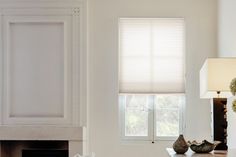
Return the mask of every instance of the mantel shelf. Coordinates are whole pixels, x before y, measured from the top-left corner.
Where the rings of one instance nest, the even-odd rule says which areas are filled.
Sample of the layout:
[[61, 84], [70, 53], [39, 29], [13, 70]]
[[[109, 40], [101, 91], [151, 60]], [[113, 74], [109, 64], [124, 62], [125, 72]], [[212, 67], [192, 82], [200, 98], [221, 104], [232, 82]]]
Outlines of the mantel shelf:
[[71, 141], [69, 140], [79, 141], [83, 141], [84, 133], [86, 132], [84, 127], [69, 127], [49, 126], [0, 126], [0, 140], [66, 140]]

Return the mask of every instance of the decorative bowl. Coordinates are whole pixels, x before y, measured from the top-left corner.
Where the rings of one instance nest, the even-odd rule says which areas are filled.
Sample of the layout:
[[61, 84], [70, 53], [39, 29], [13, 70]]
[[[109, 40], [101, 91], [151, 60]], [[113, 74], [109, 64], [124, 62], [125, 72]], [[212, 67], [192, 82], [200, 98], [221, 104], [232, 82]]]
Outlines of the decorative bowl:
[[214, 150], [217, 145], [221, 143], [220, 141], [214, 141], [214, 143], [211, 143], [206, 140], [204, 140], [200, 143], [199, 143], [195, 141], [192, 142], [188, 141], [188, 143], [190, 147], [191, 150], [197, 153], [208, 153]]

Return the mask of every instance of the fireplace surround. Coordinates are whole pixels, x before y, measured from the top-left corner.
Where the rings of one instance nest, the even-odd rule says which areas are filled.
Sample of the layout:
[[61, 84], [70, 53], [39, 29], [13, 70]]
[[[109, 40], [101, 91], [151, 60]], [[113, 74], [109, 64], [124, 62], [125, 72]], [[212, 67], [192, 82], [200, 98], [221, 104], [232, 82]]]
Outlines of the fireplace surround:
[[22, 157], [21, 154], [22, 150], [28, 150], [32, 149], [39, 150], [64, 150], [68, 151], [69, 157], [73, 157], [76, 153], [82, 154], [86, 152], [87, 145], [86, 134], [86, 128], [82, 127], [69, 127], [49, 126], [0, 126], [0, 157]]
[[1, 157], [68, 157], [68, 141], [2, 141], [1, 144]]

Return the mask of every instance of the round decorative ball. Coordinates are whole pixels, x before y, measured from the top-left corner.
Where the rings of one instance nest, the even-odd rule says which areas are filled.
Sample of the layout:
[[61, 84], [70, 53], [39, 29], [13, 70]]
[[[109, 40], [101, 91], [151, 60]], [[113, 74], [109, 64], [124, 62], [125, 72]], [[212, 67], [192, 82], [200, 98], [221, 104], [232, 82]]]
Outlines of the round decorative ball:
[[236, 111], [236, 101], [235, 99], [232, 103], [232, 109], [235, 113]]
[[235, 97], [236, 91], [236, 78], [232, 79], [232, 80], [230, 84], [230, 90], [233, 96], [234, 95]]
[[183, 136], [184, 135], [179, 135], [178, 139], [174, 142], [173, 147], [174, 151], [178, 154], [183, 154], [188, 151], [189, 146], [188, 145]]

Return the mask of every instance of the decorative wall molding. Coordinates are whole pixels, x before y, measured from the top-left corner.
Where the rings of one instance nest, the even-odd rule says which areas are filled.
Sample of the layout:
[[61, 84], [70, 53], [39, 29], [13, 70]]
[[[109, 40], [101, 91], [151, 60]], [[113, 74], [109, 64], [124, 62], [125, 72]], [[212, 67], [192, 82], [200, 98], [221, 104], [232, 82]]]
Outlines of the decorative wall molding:
[[[0, 54], [3, 59], [0, 62], [2, 69], [0, 69], [0, 87], [4, 87], [0, 91], [1, 117], [0, 121], [2, 125], [52, 125], [75, 126], [86, 126], [87, 86], [87, 65], [86, 42], [86, 9], [84, 8], [86, 5], [84, 1], [41, 1], [43, 0], [35, 1], [31, 0], [27, 1], [18, 1], [0, 1], [0, 36], [1, 34], [0, 43]], [[9, 97], [9, 93], [7, 93], [9, 84], [8, 83], [10, 61], [6, 57], [10, 53], [11, 45], [10, 35], [11, 25], [16, 25], [20, 23], [27, 24], [58, 23], [62, 24], [64, 29], [64, 57], [65, 61], [70, 67], [67, 66], [67, 72], [65, 77], [67, 81], [66, 89], [65, 93], [67, 102], [64, 103], [64, 114], [57, 117], [49, 115], [45, 117], [34, 115], [24, 117], [17, 115], [12, 115], [13, 111], [11, 106], [8, 102]]]
[[80, 8], [73, 8], [72, 11], [72, 15], [77, 16], [79, 16], [80, 10]]
[[85, 8], [84, 6], [86, 5], [87, 1], [88, 0], [0, 0], [0, 8], [69, 8], [76, 7]]
[[[2, 35], [3, 37], [2, 30], [2, 10], [0, 10], [0, 65], [3, 65], [3, 60], [4, 62], [3, 57], [4, 57], [3, 54], [3, 47], [2, 43], [3, 45], [3, 40]], [[3, 94], [3, 66], [0, 66], [0, 108], [2, 114]], [[0, 125], [2, 122], [2, 115], [0, 117]]]
[[[70, 26], [71, 20], [69, 17], [57, 16], [35, 16], [31, 13], [30, 16], [24, 15], [13, 15], [4, 17], [3, 23], [4, 25], [3, 29], [4, 49], [4, 83], [3, 120], [3, 124], [44, 124], [42, 123], [51, 124], [71, 124], [71, 115], [72, 107], [70, 98], [72, 85], [70, 82], [70, 78], [73, 74], [69, 70], [73, 68], [67, 63], [71, 62], [70, 42], [71, 34]], [[19, 90], [12, 85], [11, 80], [15, 80], [11, 75], [13, 69], [10, 68], [14, 66], [15, 59], [18, 55], [13, 53], [23, 53], [23, 55], [28, 55], [20, 50], [16, 50], [15, 52], [13, 51], [21, 46], [13, 47], [17, 45], [17, 38], [21, 38], [16, 36], [17, 29], [21, 29], [27, 27], [29, 31], [38, 25], [40, 27], [45, 26], [45, 30], [48, 27], [52, 27], [55, 29], [59, 28], [63, 28], [59, 34], [63, 34], [64, 38], [63, 41], [63, 45], [58, 45], [63, 47], [59, 48], [62, 49], [64, 58], [63, 59], [65, 64], [61, 66], [65, 68], [61, 70], [64, 74], [64, 92], [64, 103], [55, 105], [53, 109], [46, 108], [47, 106], [45, 106], [45, 111], [36, 113], [29, 111], [34, 109], [30, 107], [30, 103], [26, 106], [22, 106], [23, 110], [19, 111], [19, 105], [22, 105], [17, 102], [13, 103], [11, 102], [14, 97], [11, 93], [17, 93], [11, 89], [14, 87], [15, 90]], [[37, 51], [29, 45], [27, 47], [22, 49], [29, 49], [29, 51]], [[25, 38], [24, 34], [19, 34], [22, 35], [22, 40], [33, 40], [30, 38]], [[64, 111], [53, 112], [62, 107]], [[43, 30], [40, 34], [46, 33], [44, 34], [50, 33], [50, 32]], [[17, 76], [20, 74], [13, 74], [18, 72], [14, 72], [12, 75]], [[36, 39], [34, 44], [38, 44]], [[52, 40], [58, 40], [53, 38], [51, 36]], [[25, 75], [23, 72], [19, 75]], [[33, 92], [38, 89], [33, 89], [32, 93]], [[37, 66], [32, 63], [32, 66]], [[28, 100], [23, 100], [24, 103]], [[26, 29], [21, 31], [27, 31]], [[38, 38], [37, 36], [32, 38]], [[47, 51], [47, 48], [43, 48]], [[44, 64], [50, 64], [49, 62]], [[32, 80], [28, 80], [29, 83]], [[38, 88], [37, 84], [35, 88]], [[15, 99], [19, 101], [19, 98]], [[34, 104], [31, 105], [36, 107]], [[30, 101], [33, 103], [38, 103]], [[48, 110], [53, 110], [49, 112]], [[21, 87], [24, 89], [24, 86]], [[50, 108], [53, 106], [49, 106]], [[28, 91], [21, 91], [24, 92]]]

